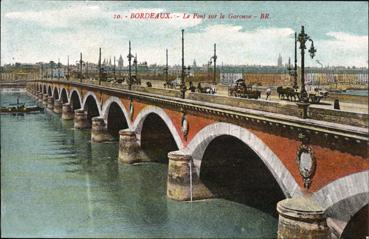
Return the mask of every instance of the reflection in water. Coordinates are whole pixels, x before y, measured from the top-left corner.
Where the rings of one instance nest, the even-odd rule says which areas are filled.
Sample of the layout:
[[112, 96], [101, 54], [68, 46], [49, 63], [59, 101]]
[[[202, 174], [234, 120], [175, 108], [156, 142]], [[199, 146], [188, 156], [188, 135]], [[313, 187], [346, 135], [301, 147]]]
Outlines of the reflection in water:
[[[190, 237], [271, 238], [276, 236], [277, 220], [261, 210], [241, 204], [221, 199], [206, 200], [191, 203], [173, 201], [166, 198], [167, 164], [147, 163], [133, 166], [117, 163], [118, 142], [100, 144], [90, 143], [90, 130], [73, 130], [73, 121], [64, 121], [57, 115], [48, 111], [43, 114], [27, 114], [22, 117], [16, 117], [9, 115], [1, 115], [1, 223], [2, 235], [6, 237], [137, 237]], [[12, 101], [18, 96], [23, 100], [32, 103], [30, 98], [21, 93], [2, 95], [1, 100]]]

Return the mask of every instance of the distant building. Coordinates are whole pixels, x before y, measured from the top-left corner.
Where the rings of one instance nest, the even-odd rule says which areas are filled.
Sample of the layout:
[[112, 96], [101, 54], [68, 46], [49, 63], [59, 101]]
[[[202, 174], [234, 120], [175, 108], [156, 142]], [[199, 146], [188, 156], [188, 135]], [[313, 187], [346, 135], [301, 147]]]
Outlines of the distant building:
[[65, 77], [64, 70], [65, 69], [59, 68], [55, 68], [57, 69], [53, 69], [52, 72], [52, 77], [56, 78], [60, 77], [58, 78], [63, 78]]
[[124, 63], [122, 56], [121, 54], [118, 61], [118, 69], [121, 70], [123, 69]]
[[277, 65], [279, 67], [283, 67], [282, 58], [282, 57], [279, 53]]
[[224, 85], [230, 85], [236, 81], [236, 80], [241, 79], [243, 78], [243, 74], [241, 73], [227, 73], [221, 72], [220, 75], [220, 83]]

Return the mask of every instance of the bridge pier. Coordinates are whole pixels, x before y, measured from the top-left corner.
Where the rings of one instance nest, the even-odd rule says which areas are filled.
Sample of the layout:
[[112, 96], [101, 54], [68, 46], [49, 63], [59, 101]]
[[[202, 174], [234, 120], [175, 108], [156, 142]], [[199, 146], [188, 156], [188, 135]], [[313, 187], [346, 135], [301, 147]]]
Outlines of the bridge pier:
[[48, 96], [48, 94], [43, 94], [42, 97], [42, 102], [44, 106], [47, 106]]
[[62, 113], [62, 104], [61, 100], [55, 100], [54, 102], [54, 106], [53, 111], [58, 114]]
[[88, 120], [87, 116], [87, 112], [82, 109], [77, 109], [79, 110], [75, 110], [74, 119], [74, 128], [79, 129], [87, 129], [91, 127], [91, 126]]
[[278, 233], [278, 239], [324, 239], [329, 238], [329, 229], [327, 225], [326, 217], [323, 210], [314, 202], [307, 198], [303, 197], [298, 197], [296, 198], [286, 199], [278, 202], [277, 206], [277, 210], [279, 214]]
[[299, 116], [303, 119], [309, 118], [308, 117], [308, 111], [310, 104], [308, 103], [303, 102], [299, 102], [297, 103]]
[[119, 153], [118, 158], [120, 162], [124, 163], [128, 163], [130, 164], [139, 161], [139, 160], [138, 156], [140, 151], [140, 147], [137, 141], [136, 133], [133, 131], [128, 130], [130, 129], [126, 129], [124, 130], [120, 130], [119, 133]]
[[42, 102], [42, 92], [38, 91], [37, 94], [37, 100], [38, 102]]
[[187, 201], [193, 199], [203, 199], [215, 197], [206, 187], [200, 180], [193, 163], [192, 156], [181, 152], [181, 151], [168, 152], [169, 163], [168, 167], [167, 190], [167, 197], [176, 200], [183, 201]]
[[47, 108], [51, 110], [52, 111], [53, 111], [54, 105], [54, 100], [53, 96], [48, 96], [47, 103]]
[[111, 141], [113, 140], [112, 136], [109, 133], [107, 129], [107, 127], [105, 123], [104, 118], [100, 117], [93, 117], [92, 120], [91, 139], [92, 142], [101, 143], [99, 142]]
[[71, 108], [71, 105], [68, 103], [62, 105], [62, 119], [65, 120], [70, 120], [74, 119], [74, 114]]

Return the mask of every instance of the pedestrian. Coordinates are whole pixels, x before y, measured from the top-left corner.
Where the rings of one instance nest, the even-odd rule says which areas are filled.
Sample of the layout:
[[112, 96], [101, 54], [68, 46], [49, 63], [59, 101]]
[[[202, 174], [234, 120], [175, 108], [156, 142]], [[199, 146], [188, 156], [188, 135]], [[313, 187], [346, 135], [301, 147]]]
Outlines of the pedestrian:
[[267, 88], [266, 93], [266, 100], [268, 100], [268, 99], [271, 94], [271, 89], [269, 88]]

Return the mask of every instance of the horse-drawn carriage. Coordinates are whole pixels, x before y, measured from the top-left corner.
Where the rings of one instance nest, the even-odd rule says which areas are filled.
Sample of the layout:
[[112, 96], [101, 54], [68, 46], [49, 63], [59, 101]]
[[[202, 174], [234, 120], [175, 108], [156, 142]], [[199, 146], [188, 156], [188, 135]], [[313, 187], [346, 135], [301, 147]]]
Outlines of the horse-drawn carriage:
[[181, 78], [177, 78], [177, 79], [171, 81], [169, 80], [164, 83], [164, 88], [173, 89], [180, 89], [181, 84], [180, 79]]
[[[284, 88], [281, 86], [277, 88], [277, 92], [279, 96], [280, 99], [286, 99], [292, 101], [300, 100], [301, 96], [300, 90], [299, 92], [291, 87], [288, 87]], [[328, 95], [328, 91], [320, 89], [321, 88], [315, 88], [314, 91], [305, 92], [307, 93], [307, 97], [310, 103], [319, 103], [321, 99], [326, 98]]]
[[[203, 83], [203, 85], [199, 82], [197, 87], [197, 91], [198, 93], [215, 94], [216, 92], [215, 87], [209, 84], [205, 83]], [[191, 82], [190, 86], [190, 90], [193, 87]]]
[[228, 91], [228, 95], [237, 97], [246, 98], [256, 99], [260, 98], [261, 94], [261, 92], [257, 90], [253, 90], [251, 86], [246, 85], [244, 79], [239, 79], [233, 84], [229, 87]]

